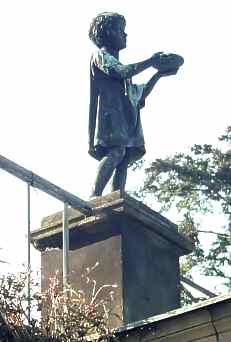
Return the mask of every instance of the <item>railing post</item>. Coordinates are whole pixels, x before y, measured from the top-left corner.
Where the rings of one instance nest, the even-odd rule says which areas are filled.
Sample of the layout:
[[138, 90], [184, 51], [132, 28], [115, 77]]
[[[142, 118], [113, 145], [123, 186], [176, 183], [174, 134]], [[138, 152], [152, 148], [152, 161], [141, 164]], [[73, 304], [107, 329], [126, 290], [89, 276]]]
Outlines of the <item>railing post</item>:
[[30, 324], [31, 318], [31, 247], [30, 249], [31, 242], [30, 227], [31, 221], [31, 209], [30, 202], [31, 204], [30, 197], [30, 185], [31, 184], [27, 183], [27, 246], [27, 253], [28, 251], [27, 258], [27, 287], [28, 307], [28, 324]]
[[68, 205], [65, 201], [64, 203], [63, 216], [63, 288], [65, 289], [67, 286], [69, 282], [69, 237], [68, 218]]

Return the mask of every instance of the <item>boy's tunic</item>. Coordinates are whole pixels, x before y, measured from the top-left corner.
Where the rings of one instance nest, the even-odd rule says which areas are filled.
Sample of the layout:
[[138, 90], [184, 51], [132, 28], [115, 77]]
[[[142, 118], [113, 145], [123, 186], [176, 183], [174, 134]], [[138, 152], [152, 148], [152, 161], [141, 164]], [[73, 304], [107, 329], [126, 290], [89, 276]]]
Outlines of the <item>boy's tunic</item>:
[[118, 146], [126, 147], [127, 156], [131, 162], [140, 158], [144, 155], [145, 151], [143, 132], [140, 119], [140, 110], [144, 105], [144, 101], [142, 101], [142, 96], [145, 85], [138, 85], [132, 84], [131, 79], [126, 79], [123, 77], [122, 64], [114, 57], [105, 51], [99, 50], [92, 56], [90, 74], [91, 84], [91, 93], [89, 123], [89, 138], [92, 142], [94, 138], [95, 153], [94, 157], [99, 160], [108, 153], [110, 148]]

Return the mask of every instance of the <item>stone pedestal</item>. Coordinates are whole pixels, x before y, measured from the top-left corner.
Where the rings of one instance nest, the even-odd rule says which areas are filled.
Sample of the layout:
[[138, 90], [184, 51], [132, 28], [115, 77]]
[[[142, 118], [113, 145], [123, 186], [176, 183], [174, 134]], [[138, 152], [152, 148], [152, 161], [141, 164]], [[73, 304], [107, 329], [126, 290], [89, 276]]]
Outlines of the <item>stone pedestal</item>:
[[[179, 257], [191, 252], [193, 248], [192, 243], [177, 232], [177, 226], [158, 213], [126, 194], [121, 196], [119, 191], [90, 202], [95, 208], [95, 215], [87, 218], [77, 211], [72, 209], [69, 210], [70, 254], [70, 282], [78, 288], [83, 287], [86, 291], [90, 292], [82, 282], [81, 275], [87, 267], [92, 266], [98, 261], [99, 266], [94, 270], [92, 276], [96, 281], [97, 287], [108, 284], [117, 284], [113, 309], [115, 315], [112, 321], [112, 326], [119, 326], [178, 308], [180, 304], [180, 290]], [[62, 212], [43, 218], [41, 229], [32, 232], [32, 242], [42, 253], [42, 286], [45, 290], [50, 275], [54, 274], [56, 270], [62, 270]]]

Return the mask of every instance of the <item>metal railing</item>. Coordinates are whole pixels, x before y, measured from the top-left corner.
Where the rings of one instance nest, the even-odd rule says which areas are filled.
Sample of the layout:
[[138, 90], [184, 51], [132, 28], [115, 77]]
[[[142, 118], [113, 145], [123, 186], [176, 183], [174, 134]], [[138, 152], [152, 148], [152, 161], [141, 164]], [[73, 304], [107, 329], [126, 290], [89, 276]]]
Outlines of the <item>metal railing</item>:
[[[27, 221], [28, 239], [27, 244], [28, 250], [27, 262], [28, 276], [28, 321], [30, 322], [31, 309], [30, 296], [30, 289], [31, 259], [31, 250], [30, 252], [31, 239], [30, 235], [31, 231], [30, 226], [31, 222], [30, 193], [30, 188], [33, 187], [42, 191], [63, 202], [64, 206], [63, 211], [63, 228], [62, 232], [63, 238], [63, 285], [65, 288], [68, 284], [69, 279], [69, 240], [68, 217], [68, 206], [78, 210], [86, 216], [89, 216], [93, 214], [93, 208], [89, 204], [89, 203], [81, 199], [69, 192], [43, 178], [31, 171], [0, 155], [0, 168], [13, 175], [23, 181], [27, 183], [27, 211], [28, 223]], [[179, 280], [211, 298], [217, 295], [205, 289], [191, 280], [181, 276]]]
[[30, 188], [33, 187], [38, 189], [63, 202], [64, 203], [63, 216], [63, 286], [66, 287], [68, 283], [69, 267], [69, 240], [68, 217], [68, 206], [78, 210], [86, 216], [90, 216], [92, 213], [92, 207], [88, 203], [69, 192], [43, 178], [31, 171], [0, 155], [0, 168], [11, 174], [21, 180], [27, 183], [27, 237], [28, 235], [27, 246], [28, 250], [27, 257], [28, 287], [28, 320], [30, 323], [31, 308], [31, 304], [30, 300], [31, 290], [30, 286], [31, 280], [31, 251], [30, 247], [31, 243], [31, 226], [31, 211]]

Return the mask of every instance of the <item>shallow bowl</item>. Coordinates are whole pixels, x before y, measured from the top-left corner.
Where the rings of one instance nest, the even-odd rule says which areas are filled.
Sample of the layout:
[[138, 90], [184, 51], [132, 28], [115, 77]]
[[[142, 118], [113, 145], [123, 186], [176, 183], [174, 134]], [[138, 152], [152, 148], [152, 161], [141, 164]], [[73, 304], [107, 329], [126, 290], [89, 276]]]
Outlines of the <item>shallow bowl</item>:
[[159, 70], [160, 71], [168, 71], [176, 69], [183, 65], [184, 61], [183, 57], [179, 55], [170, 53], [168, 54], [163, 53], [158, 56], [157, 57], [153, 63], [153, 67]]

